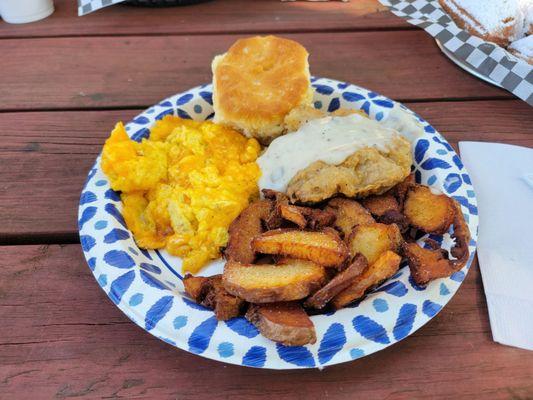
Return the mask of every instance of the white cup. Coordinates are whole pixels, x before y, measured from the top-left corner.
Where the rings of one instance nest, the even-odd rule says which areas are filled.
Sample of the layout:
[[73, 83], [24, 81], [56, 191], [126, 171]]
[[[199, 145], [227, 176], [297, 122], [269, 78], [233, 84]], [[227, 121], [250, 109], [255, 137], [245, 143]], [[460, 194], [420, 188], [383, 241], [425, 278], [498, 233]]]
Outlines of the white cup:
[[54, 9], [53, 0], [0, 0], [0, 15], [5, 22], [17, 24], [20, 23], [26, 23], [36, 21], [47, 17], [53, 13]]

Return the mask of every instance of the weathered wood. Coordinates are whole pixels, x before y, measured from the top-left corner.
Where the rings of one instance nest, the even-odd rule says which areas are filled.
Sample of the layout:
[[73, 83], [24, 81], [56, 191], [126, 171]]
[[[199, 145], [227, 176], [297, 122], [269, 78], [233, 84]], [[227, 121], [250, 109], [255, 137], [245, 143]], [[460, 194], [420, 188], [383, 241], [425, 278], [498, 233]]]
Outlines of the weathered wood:
[[283, 3], [278, 0], [219, 0], [188, 7], [153, 9], [118, 5], [78, 18], [77, 13], [77, 2], [69, 0], [55, 0], [55, 12], [48, 18], [31, 24], [13, 25], [0, 22], [0, 38], [17, 37], [70, 36], [105, 35], [138, 35], [202, 33], [259, 32], [266, 33], [329, 30], [404, 29], [416, 29], [386, 10], [377, 0], [354, 0], [348, 3], [330, 2], [315, 4], [300, 2]]
[[292, 399], [296, 398], [315, 399], [332, 398], [341, 399], [366, 398], [410, 399], [417, 398], [447, 399], [454, 398], [479, 399], [530, 398], [533, 394], [533, 353], [492, 343], [478, 266], [472, 268], [460, 290], [438, 316], [410, 337], [385, 350], [359, 360], [318, 371], [269, 371], [226, 365], [189, 354], [163, 343], [133, 324], [115, 307], [98, 286], [83, 259], [79, 245], [53, 246], [13, 246], [0, 248], [0, 320], [0, 391], [5, 398], [27, 398], [102, 397], [204, 399], [209, 392], [209, 398], [256, 399]]
[[[74, 109], [87, 108], [146, 107], [170, 95], [211, 81], [211, 61], [215, 55], [223, 52], [239, 37], [232, 35], [211, 36], [125, 37], [60, 38], [0, 40], [2, 56], [2, 74], [5, 78], [0, 82], [0, 110]], [[457, 67], [441, 54], [431, 37], [419, 30], [391, 32], [317, 33], [285, 35], [301, 42], [310, 52], [311, 72], [317, 76], [325, 76], [356, 83], [364, 87], [368, 87], [392, 98], [410, 100], [452, 98], [510, 98], [511, 94], [474, 78]], [[36, 61], [44, 67], [36, 69]]]
[[[77, 240], [77, 206], [81, 189], [87, 173], [110, 130], [118, 120], [128, 121], [141, 110], [115, 110], [109, 111], [3, 113], [0, 118], [0, 129], [2, 136], [0, 147], [0, 165], [9, 167], [0, 170], [0, 242], [30, 243], [41, 240], [60, 242]], [[497, 141], [533, 147], [533, 116], [528, 105], [518, 100], [495, 101], [426, 103], [417, 103], [408, 105], [429, 121], [454, 144], [460, 140]]]

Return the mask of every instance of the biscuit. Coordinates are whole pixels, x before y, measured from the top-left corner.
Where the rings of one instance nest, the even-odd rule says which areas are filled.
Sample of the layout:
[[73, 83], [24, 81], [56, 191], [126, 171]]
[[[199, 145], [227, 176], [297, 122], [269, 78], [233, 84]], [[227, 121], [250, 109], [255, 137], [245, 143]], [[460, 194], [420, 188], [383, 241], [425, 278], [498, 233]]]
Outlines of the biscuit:
[[228, 125], [242, 132], [249, 137], [254, 137], [266, 145], [286, 131], [284, 120], [285, 116], [296, 107], [312, 104], [313, 91], [310, 84], [310, 76], [308, 62], [308, 53], [304, 47], [294, 41], [274, 36], [259, 36], [237, 40], [225, 54], [215, 57], [212, 64], [213, 78], [213, 102], [215, 113], [214, 121], [221, 124]]

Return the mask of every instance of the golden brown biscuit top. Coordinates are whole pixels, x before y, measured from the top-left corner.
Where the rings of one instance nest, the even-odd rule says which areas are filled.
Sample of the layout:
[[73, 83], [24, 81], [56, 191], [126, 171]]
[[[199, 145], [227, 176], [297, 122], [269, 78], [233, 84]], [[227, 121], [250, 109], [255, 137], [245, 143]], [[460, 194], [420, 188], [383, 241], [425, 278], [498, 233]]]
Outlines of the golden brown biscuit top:
[[213, 66], [216, 102], [225, 119], [268, 121], [282, 120], [289, 111], [301, 103], [309, 95], [310, 79], [308, 71], [308, 53], [304, 47], [292, 40], [272, 36], [258, 37], [237, 40], [226, 53]]

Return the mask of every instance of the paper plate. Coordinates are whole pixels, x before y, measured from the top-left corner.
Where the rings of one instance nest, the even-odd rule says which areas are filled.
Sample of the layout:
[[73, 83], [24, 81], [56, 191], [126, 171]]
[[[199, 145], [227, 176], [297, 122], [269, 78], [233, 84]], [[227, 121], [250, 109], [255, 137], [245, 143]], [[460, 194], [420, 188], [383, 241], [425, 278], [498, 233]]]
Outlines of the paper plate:
[[[114, 303], [135, 323], [153, 335], [170, 344], [186, 351], [223, 362], [251, 367], [281, 369], [323, 367], [353, 360], [383, 349], [403, 339], [421, 327], [437, 314], [459, 288], [472, 262], [476, 244], [478, 220], [475, 195], [468, 174], [456, 153], [444, 138], [428, 123], [402, 105], [376, 93], [354, 85], [333, 80], [313, 78], [315, 107], [332, 112], [340, 107], [364, 110], [370, 117], [385, 122], [392, 107], [400, 107], [412, 118], [422, 124], [425, 134], [413, 145], [415, 174], [418, 182], [438, 188], [459, 202], [471, 231], [470, 258], [466, 267], [447, 278], [435, 280], [425, 287], [418, 287], [410, 277], [409, 267], [403, 265], [399, 272], [371, 293], [362, 301], [342, 310], [312, 317], [317, 333], [317, 342], [313, 345], [298, 347], [287, 347], [273, 342], [259, 334], [255, 327], [242, 317], [223, 322], [217, 321], [212, 311], [194, 303], [184, 293], [181, 278], [181, 260], [163, 251], [146, 251], [137, 246], [123, 219], [119, 194], [111, 189], [108, 181], [101, 169], [99, 156], [90, 172], [81, 195], [79, 207], [79, 227], [81, 244], [88, 264], [100, 286]], [[173, 96], [148, 109], [125, 126], [128, 133], [136, 141], [149, 137], [152, 123], [168, 114], [199, 120], [211, 119], [213, 115], [211, 85], [204, 85]], [[218, 260], [202, 271], [202, 276], [222, 272], [223, 260]], [[452, 243], [449, 234], [431, 237], [448, 249]]]

